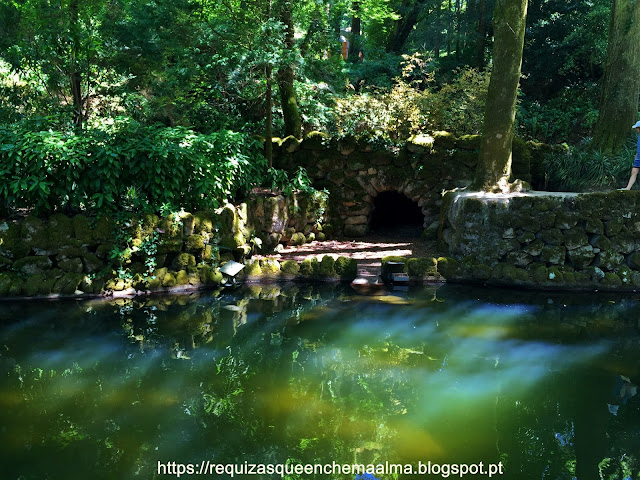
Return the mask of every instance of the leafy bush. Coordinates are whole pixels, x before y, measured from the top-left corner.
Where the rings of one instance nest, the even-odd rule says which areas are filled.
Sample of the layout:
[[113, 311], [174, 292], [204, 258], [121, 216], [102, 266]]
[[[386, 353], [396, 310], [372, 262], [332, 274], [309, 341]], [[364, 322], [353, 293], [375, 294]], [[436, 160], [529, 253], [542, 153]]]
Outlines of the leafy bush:
[[132, 121], [123, 121], [77, 133], [33, 130], [22, 124], [0, 127], [0, 205], [7, 209], [26, 208], [40, 212], [58, 209], [114, 211], [119, 210], [158, 211], [161, 205], [168, 204], [189, 209], [217, 207], [226, 199], [238, 193], [246, 193], [263, 178], [267, 169], [266, 161], [261, 153], [261, 145], [248, 135], [226, 131], [205, 135], [181, 127], [169, 128], [154, 126], [142, 126]]
[[579, 192], [593, 190], [598, 190], [623, 187], [627, 182], [636, 150], [634, 141], [630, 141], [619, 154], [612, 155], [606, 155], [600, 152], [590, 149], [588, 145], [589, 139], [574, 147], [570, 147], [567, 153], [549, 155], [545, 160], [544, 164], [547, 175], [547, 191], [568, 191]]
[[532, 138], [549, 143], [577, 141], [590, 133], [598, 118], [598, 108], [599, 88], [595, 83], [580, 88], [568, 89], [563, 90], [561, 94], [542, 104], [536, 101], [530, 101], [525, 97], [519, 105], [517, 114], [518, 126], [518, 134], [526, 138]]
[[358, 139], [364, 139], [389, 146], [403, 142], [412, 135], [422, 131], [448, 130], [457, 135], [480, 133], [482, 126], [490, 73], [469, 68], [458, 70], [452, 83], [446, 85], [438, 90], [432, 87], [433, 77], [430, 63], [417, 54], [404, 59], [402, 77], [396, 78], [393, 86], [389, 89], [368, 89], [363, 92], [337, 99], [335, 110], [335, 124], [331, 126], [332, 134], [337, 137], [352, 136]]

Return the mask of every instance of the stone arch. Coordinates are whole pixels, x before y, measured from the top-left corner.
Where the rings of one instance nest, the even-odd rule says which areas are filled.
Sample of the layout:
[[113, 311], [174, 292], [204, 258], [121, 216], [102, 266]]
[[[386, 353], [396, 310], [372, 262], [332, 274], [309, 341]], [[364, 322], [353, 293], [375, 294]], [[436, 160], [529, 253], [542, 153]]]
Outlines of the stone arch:
[[402, 180], [395, 178], [390, 179], [380, 174], [368, 178], [361, 176], [356, 178], [362, 189], [359, 202], [345, 201], [346, 210], [342, 215], [344, 222], [344, 234], [353, 237], [365, 236], [371, 232], [371, 221], [376, 207], [375, 202], [380, 195], [391, 192], [395, 195], [402, 195], [420, 210], [423, 219], [422, 228], [426, 227], [431, 220], [438, 207], [434, 205], [433, 199], [429, 198], [428, 194], [411, 178]]
[[387, 190], [380, 193], [373, 198], [373, 208], [369, 217], [369, 227], [371, 231], [376, 232], [402, 227], [420, 228], [424, 226], [425, 219], [422, 210], [417, 203], [403, 193], [396, 190]]

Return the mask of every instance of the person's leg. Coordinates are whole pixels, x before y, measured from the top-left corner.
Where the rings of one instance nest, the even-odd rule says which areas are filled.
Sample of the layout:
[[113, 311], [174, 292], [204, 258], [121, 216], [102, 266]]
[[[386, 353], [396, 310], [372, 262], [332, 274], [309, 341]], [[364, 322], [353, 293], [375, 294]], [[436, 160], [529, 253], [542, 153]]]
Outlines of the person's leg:
[[634, 167], [632, 170], [630, 178], [628, 184], [625, 188], [625, 190], [630, 190], [634, 184], [639, 171], [640, 171], [640, 168]]

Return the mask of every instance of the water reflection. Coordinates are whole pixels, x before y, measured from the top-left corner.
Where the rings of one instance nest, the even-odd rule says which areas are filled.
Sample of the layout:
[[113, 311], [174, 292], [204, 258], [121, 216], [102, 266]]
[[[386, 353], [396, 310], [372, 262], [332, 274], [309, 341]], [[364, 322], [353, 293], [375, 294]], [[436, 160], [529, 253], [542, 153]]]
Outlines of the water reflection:
[[637, 476], [640, 447], [640, 400], [632, 391], [639, 377], [640, 359], [637, 298], [600, 296], [565, 296], [446, 287], [411, 291], [400, 296], [356, 297], [341, 287], [249, 287], [239, 292], [88, 303], [0, 304], [0, 459], [9, 478], [156, 478], [157, 461], [244, 463], [326, 463], [431, 462], [503, 463], [509, 479], [615, 479]]

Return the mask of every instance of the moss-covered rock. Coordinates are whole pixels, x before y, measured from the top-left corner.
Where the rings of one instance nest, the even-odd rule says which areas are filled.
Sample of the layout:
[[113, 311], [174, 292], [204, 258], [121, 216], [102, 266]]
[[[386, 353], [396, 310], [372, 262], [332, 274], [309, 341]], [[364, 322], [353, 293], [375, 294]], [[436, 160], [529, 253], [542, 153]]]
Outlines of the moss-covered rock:
[[66, 258], [62, 260], [57, 262], [57, 267], [66, 272], [79, 273], [83, 272], [83, 264], [81, 259], [77, 257], [72, 258]]
[[[522, 251], [534, 257], [540, 255], [545, 245], [543, 241], [538, 238], [531, 243], [522, 248]], [[531, 232], [526, 232], [529, 233]]]
[[183, 240], [180, 238], [172, 238], [161, 238], [158, 245], [157, 250], [158, 254], [167, 254], [178, 253], [182, 251], [183, 245]]
[[557, 283], [562, 283], [563, 281], [563, 274], [562, 270], [558, 267], [553, 266], [555, 267], [551, 267], [548, 269], [547, 280], [548, 282]]
[[318, 131], [312, 131], [306, 134], [301, 144], [302, 148], [310, 150], [324, 150], [328, 148], [329, 144], [330, 137], [326, 133]]
[[263, 275], [274, 276], [279, 275], [281, 270], [281, 266], [279, 262], [273, 259], [264, 259], [260, 261], [260, 267]]
[[457, 138], [452, 133], [444, 131], [437, 131], [433, 133], [434, 141], [434, 148], [450, 149], [454, 149], [456, 146]]
[[306, 243], [306, 239], [304, 233], [300, 232], [297, 232], [292, 235], [289, 243], [294, 246], [298, 246], [303, 245]]
[[186, 285], [190, 284], [190, 278], [188, 272], [185, 270], [181, 270], [179, 271], [178, 271], [175, 278], [176, 278], [176, 284], [179, 285]]
[[569, 261], [574, 267], [579, 268], [584, 268], [590, 264], [595, 257], [595, 253], [591, 245], [584, 245], [577, 248], [567, 251]]
[[258, 277], [262, 275], [262, 271], [261, 266], [259, 260], [251, 260], [246, 263], [244, 270], [243, 268], [243, 273], [248, 277]]
[[542, 250], [540, 256], [542, 261], [548, 264], [558, 265], [562, 265], [565, 263], [566, 255], [566, 250], [564, 246], [556, 246], [546, 245]]
[[48, 249], [50, 244], [47, 230], [43, 221], [36, 217], [32, 216], [28, 216], [21, 222], [21, 240], [23, 244], [31, 248], [36, 248], [44, 250]]
[[619, 218], [613, 218], [615, 219], [608, 220], [605, 225], [605, 232], [608, 237], [614, 236], [621, 232], [624, 225], [623, 219]]
[[0, 296], [7, 296], [9, 292], [9, 290], [13, 281], [13, 277], [11, 274], [7, 273], [0, 273]]
[[205, 245], [204, 237], [199, 234], [192, 234], [194, 235], [187, 236], [185, 244], [187, 252], [194, 253], [200, 253], [204, 251]]
[[298, 274], [300, 270], [300, 266], [299, 265], [296, 261], [292, 260], [287, 260], [283, 262], [282, 262], [280, 266], [280, 269], [283, 274], [290, 275], [296, 275]]
[[508, 253], [505, 259], [506, 263], [512, 264], [518, 267], [526, 267], [533, 261], [533, 257], [529, 254], [524, 251], [514, 251]]
[[544, 230], [540, 232], [540, 237], [546, 244], [558, 246], [563, 244], [564, 240], [564, 237], [560, 229], [556, 228], [552, 228], [550, 229]]
[[100, 243], [111, 242], [113, 238], [115, 227], [114, 221], [111, 217], [103, 216], [95, 220], [95, 225], [92, 230], [92, 237], [94, 242], [99, 244]]
[[631, 233], [624, 228], [619, 234], [614, 236], [610, 238], [612, 244], [612, 248], [616, 251], [623, 254], [628, 254], [637, 250], [640, 248], [640, 242], [635, 235]]
[[437, 275], [437, 260], [431, 256], [426, 258], [410, 258], [407, 262], [407, 269], [409, 276], [423, 278], [429, 276], [433, 276]]
[[569, 250], [575, 249], [582, 246], [588, 245], [588, 238], [586, 232], [581, 228], [577, 227], [573, 227], [563, 231], [564, 243], [565, 247]]
[[177, 285], [177, 280], [173, 272], [169, 271], [167, 271], [163, 277], [161, 283], [162, 287], [169, 288], [173, 287]]
[[615, 269], [624, 263], [624, 256], [615, 251], [608, 250], [604, 251], [601, 251], [596, 258], [595, 265], [606, 271], [614, 270]]
[[587, 233], [596, 234], [604, 234], [604, 223], [600, 219], [596, 218], [589, 217], [586, 221], [585, 230]]
[[536, 284], [541, 284], [545, 283], [548, 279], [548, 274], [549, 272], [547, 267], [543, 266], [539, 266], [537, 267], [531, 271], [531, 275], [533, 280]]
[[318, 269], [320, 277], [325, 278], [330, 278], [336, 276], [335, 265], [335, 259], [329, 255], [325, 255], [319, 263], [319, 269]]
[[53, 264], [47, 256], [29, 256], [16, 260], [13, 264], [12, 269], [19, 271], [25, 275], [32, 275], [43, 272], [51, 268]]
[[77, 240], [83, 245], [90, 245], [93, 241], [93, 237], [92, 230], [89, 218], [84, 215], [80, 214], [73, 217], [71, 221], [72, 223], [73, 234], [76, 240]]
[[635, 252], [637, 253], [633, 253], [628, 257], [627, 262], [628, 266], [635, 270], [640, 270], [640, 253]]
[[225, 248], [234, 251], [246, 245], [246, 240], [242, 233], [238, 232], [233, 235], [229, 235], [223, 236], [219, 244], [221, 248]]
[[7, 295], [10, 296], [18, 296], [22, 295], [23, 291], [24, 281], [22, 278], [18, 277], [13, 277], [12, 281], [9, 287]]
[[456, 260], [452, 258], [446, 257], [439, 257], [437, 260], [437, 264], [438, 272], [446, 279], [454, 279], [459, 278], [462, 268], [461, 264]]
[[602, 280], [602, 284], [609, 287], [617, 287], [622, 285], [623, 283], [621, 278], [616, 274], [612, 272], [606, 272], [604, 275], [604, 279]]
[[354, 279], [357, 275], [357, 260], [353, 258], [343, 257], [338, 257], [335, 262], [334, 267], [335, 273], [343, 280], [350, 280]]
[[194, 234], [195, 226], [195, 217], [190, 213], [185, 212], [180, 215], [180, 219], [182, 224], [182, 234], [187, 237]]
[[312, 276], [317, 269], [318, 262], [316, 258], [307, 258], [302, 261], [300, 268], [300, 273], [305, 276]]
[[471, 150], [475, 151], [480, 149], [481, 143], [482, 135], [474, 134], [476, 135], [463, 135], [460, 137], [458, 137], [456, 144], [459, 149], [467, 150]]
[[474, 266], [471, 269], [472, 274], [472, 278], [476, 280], [487, 280], [491, 278], [492, 273], [492, 269], [488, 265], [479, 263], [481, 264], [472, 265]]
[[615, 272], [621, 280], [623, 285], [631, 285], [632, 283], [633, 276], [633, 272], [628, 266], [624, 265], [623, 265], [618, 268]]
[[94, 254], [89, 252], [84, 254], [81, 258], [85, 272], [90, 274], [98, 272], [105, 268], [105, 264]]
[[65, 295], [71, 295], [75, 294], [84, 278], [84, 275], [78, 273], [68, 272], [58, 279], [53, 288], [53, 293]]
[[177, 255], [174, 260], [172, 264], [172, 268], [173, 268], [177, 271], [182, 270], [186, 270], [188, 271], [196, 267], [195, 255], [184, 252]]
[[75, 234], [72, 221], [70, 218], [62, 214], [54, 214], [49, 219], [48, 231], [49, 249], [55, 249], [61, 246], [68, 244], [71, 239], [75, 239]]
[[602, 235], [595, 235], [591, 240], [591, 245], [595, 248], [599, 249], [602, 251], [607, 251], [612, 249], [612, 242], [606, 236]]
[[223, 280], [223, 275], [216, 269], [210, 266], [206, 265], [202, 265], [198, 267], [198, 271], [200, 278], [200, 282], [208, 286], [217, 285], [221, 284]]

